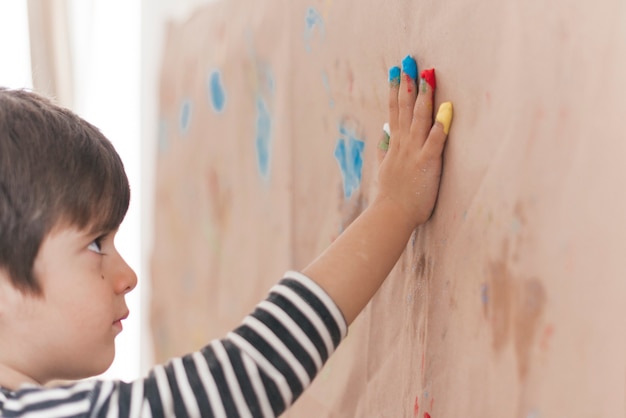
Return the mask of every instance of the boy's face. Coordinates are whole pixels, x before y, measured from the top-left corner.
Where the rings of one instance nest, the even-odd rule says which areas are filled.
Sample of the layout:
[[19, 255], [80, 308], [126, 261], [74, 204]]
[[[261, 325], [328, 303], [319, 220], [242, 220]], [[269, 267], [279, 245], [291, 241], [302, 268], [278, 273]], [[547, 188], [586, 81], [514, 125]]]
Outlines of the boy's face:
[[1, 309], [5, 315], [0, 315], [0, 335], [5, 342], [0, 342], [0, 360], [3, 366], [14, 368], [40, 383], [53, 379], [73, 379], [86, 377], [101, 373], [108, 368], [114, 357], [114, 338], [122, 331], [121, 320], [129, 314], [124, 297], [137, 283], [136, 275], [117, 252], [114, 245], [115, 231], [99, 240], [97, 235], [91, 235], [73, 228], [64, 228], [52, 232], [44, 240], [34, 263], [34, 272], [41, 285], [43, 295], [39, 297], [24, 295], [17, 291], [3, 303], [10, 305]]

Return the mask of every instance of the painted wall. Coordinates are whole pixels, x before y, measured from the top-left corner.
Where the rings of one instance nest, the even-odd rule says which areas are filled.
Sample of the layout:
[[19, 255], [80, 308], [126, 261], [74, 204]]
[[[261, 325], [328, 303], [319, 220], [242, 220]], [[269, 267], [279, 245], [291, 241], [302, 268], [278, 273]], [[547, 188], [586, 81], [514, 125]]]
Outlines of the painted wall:
[[[149, 302], [151, 295], [151, 279], [150, 262], [154, 241], [154, 213], [155, 209], [154, 200], [156, 141], [158, 128], [159, 86], [159, 78], [166, 34], [168, 23], [185, 20], [197, 8], [212, 2], [212, 0], [141, 0], [141, 72], [140, 85], [141, 117], [141, 148], [142, 152], [141, 167], [141, 202], [142, 206], [141, 227], [142, 254], [141, 255], [142, 271], [147, 273], [142, 277], [141, 299]], [[141, 371], [144, 375], [154, 363], [152, 344], [152, 334], [147, 319], [142, 327]], [[142, 318], [148, 318], [150, 304], [145, 302], [142, 306], [143, 313]]]
[[421, 68], [436, 67], [438, 81], [436, 101], [453, 100], [456, 114], [445, 153], [440, 195], [433, 218], [415, 232], [398, 264], [374, 299], [349, 330], [349, 337], [288, 416], [516, 417], [589, 416], [616, 417], [626, 415], [626, 307], [625, 303], [626, 200], [621, 192], [626, 174], [623, 114], [626, 109], [626, 10], [623, 2], [608, 2], [601, 8], [583, 1], [469, 1], [367, 2], [233, 0], [204, 6], [186, 21], [170, 26], [162, 54], [158, 121], [148, 139], [155, 146], [156, 176], [151, 320], [157, 362], [187, 352], [232, 329], [287, 269], [304, 267], [366, 207], [376, 189], [375, 149], [386, 117], [387, 69], [411, 52]]

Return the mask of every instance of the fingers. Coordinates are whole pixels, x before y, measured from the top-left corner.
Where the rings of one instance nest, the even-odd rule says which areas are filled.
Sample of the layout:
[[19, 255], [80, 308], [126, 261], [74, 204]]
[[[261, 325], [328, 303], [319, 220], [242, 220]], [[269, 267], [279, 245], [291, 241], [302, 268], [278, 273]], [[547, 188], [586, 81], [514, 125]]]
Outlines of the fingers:
[[409, 55], [402, 62], [402, 70], [398, 67], [392, 67], [389, 71], [390, 92], [389, 97], [389, 122], [387, 134], [379, 144], [378, 157], [379, 163], [383, 160], [388, 148], [394, 148], [394, 143], [401, 143], [405, 138], [410, 141], [411, 145], [422, 151], [427, 158], [440, 158], [443, 150], [452, 119], [452, 104], [448, 102], [441, 104], [436, 117], [436, 122], [433, 126], [433, 114], [434, 92], [436, 88], [435, 69], [426, 69], [420, 74], [419, 87], [416, 82], [418, 72], [416, 60]]
[[436, 122], [432, 127], [423, 148], [424, 157], [432, 159], [440, 158], [448, 135], [453, 115], [453, 108], [451, 102], [445, 102], [440, 105], [436, 118]]
[[419, 86], [419, 92], [414, 109], [413, 118], [413, 122], [411, 126], [411, 135], [420, 147], [424, 144], [432, 126], [433, 114], [433, 96], [436, 85], [435, 72], [433, 68], [422, 71]]
[[[398, 102], [399, 106], [398, 113], [398, 128], [402, 131], [409, 132], [411, 127], [417, 93], [417, 87], [416, 82], [418, 71], [415, 59], [409, 55], [405, 57], [402, 63], [402, 73], [398, 95]], [[394, 132], [392, 129], [392, 135]]]
[[389, 84], [390, 88], [389, 97], [389, 127], [392, 132], [397, 132], [398, 126], [398, 118], [399, 110], [398, 95], [401, 75], [401, 71], [399, 67], [395, 66], [390, 68], [389, 73]]

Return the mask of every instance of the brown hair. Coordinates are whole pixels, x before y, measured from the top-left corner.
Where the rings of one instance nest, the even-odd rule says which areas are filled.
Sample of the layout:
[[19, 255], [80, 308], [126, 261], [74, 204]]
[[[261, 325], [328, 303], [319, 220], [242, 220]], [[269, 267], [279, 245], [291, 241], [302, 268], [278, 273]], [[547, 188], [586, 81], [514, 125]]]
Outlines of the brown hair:
[[121, 159], [108, 139], [96, 128], [72, 112], [54, 104], [47, 99], [29, 91], [0, 88], [0, 268], [7, 272], [13, 285], [24, 292], [39, 295], [42, 291], [33, 273], [33, 264], [45, 236], [56, 226], [63, 224], [92, 232], [109, 232], [115, 230], [121, 223], [127, 211], [130, 197], [130, 189]]

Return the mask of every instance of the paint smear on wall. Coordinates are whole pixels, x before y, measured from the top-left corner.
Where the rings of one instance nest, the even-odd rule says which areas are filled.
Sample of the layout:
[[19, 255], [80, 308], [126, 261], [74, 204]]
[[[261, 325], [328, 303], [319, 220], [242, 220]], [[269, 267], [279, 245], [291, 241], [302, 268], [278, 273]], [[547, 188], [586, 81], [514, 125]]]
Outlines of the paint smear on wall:
[[334, 108], [334, 100], [332, 94], [332, 92], [330, 86], [328, 75], [326, 71], [322, 70], [321, 74], [323, 86], [327, 93], [329, 102], [329, 106], [331, 109]]
[[305, 47], [306, 51], [310, 53], [312, 50], [311, 46], [311, 42], [315, 33], [319, 33], [320, 38], [323, 38], [325, 33], [325, 26], [324, 21], [321, 15], [315, 8], [311, 7], [306, 11], [305, 20], [305, 24], [304, 37]]
[[252, 63], [251, 70], [249, 74], [252, 88], [255, 97], [256, 117], [256, 124], [255, 143], [257, 158], [257, 164], [261, 177], [267, 182], [270, 176], [272, 133], [272, 128], [271, 101], [275, 92], [276, 86], [272, 69], [270, 65], [259, 57], [255, 51], [252, 32], [248, 30], [245, 35], [248, 46], [249, 55]]
[[187, 135], [191, 122], [192, 110], [192, 103], [190, 99], [186, 99], [182, 101], [180, 109], [179, 122], [180, 131], [182, 135]]
[[226, 95], [222, 80], [221, 73], [217, 70], [213, 70], [209, 75], [207, 80], [209, 101], [212, 107], [215, 112], [220, 113], [224, 108], [226, 100]]
[[484, 283], [481, 286], [480, 290], [481, 300], [483, 307], [483, 313], [485, 318], [489, 317], [488, 316], [489, 293], [489, 288], [488, 284]]
[[269, 177], [269, 173], [271, 153], [271, 118], [269, 110], [265, 100], [261, 95], [258, 95], [256, 101], [257, 118], [256, 119], [256, 137], [255, 142], [256, 146], [258, 167], [261, 175], [266, 181]]
[[362, 174], [363, 157], [362, 156], [365, 144], [363, 140], [359, 139], [355, 131], [352, 128], [346, 127], [343, 123], [339, 125], [340, 137], [335, 148], [334, 155], [340, 167], [343, 181], [344, 191], [345, 198], [350, 198], [353, 193], [359, 188], [361, 180]]

